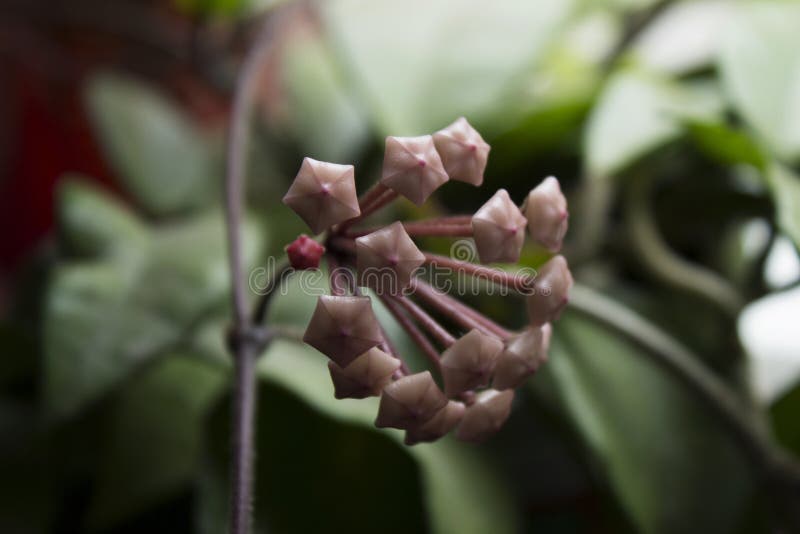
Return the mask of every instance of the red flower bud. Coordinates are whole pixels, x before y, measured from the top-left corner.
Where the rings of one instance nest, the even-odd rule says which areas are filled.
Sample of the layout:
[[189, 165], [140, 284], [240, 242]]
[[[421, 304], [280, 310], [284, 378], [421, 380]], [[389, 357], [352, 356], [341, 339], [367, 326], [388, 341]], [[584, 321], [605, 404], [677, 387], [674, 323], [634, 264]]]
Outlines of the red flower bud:
[[325, 354], [341, 367], [345, 367], [362, 354], [382, 342], [383, 336], [368, 297], [321, 296], [304, 335], [303, 341]]
[[384, 160], [381, 183], [419, 205], [423, 204], [428, 197], [439, 187], [448, 180], [448, 176], [444, 169], [441, 159], [433, 143], [433, 138], [429, 135], [416, 137], [396, 137], [390, 136], [386, 138]]
[[285, 248], [290, 264], [294, 269], [298, 270], [315, 269], [319, 267], [320, 258], [325, 253], [325, 248], [307, 235], [303, 234]]
[[461, 117], [445, 128], [433, 134], [434, 143], [441, 157], [445, 169], [450, 179], [469, 183], [475, 186], [480, 186], [483, 182], [490, 147], [473, 127], [469, 124], [465, 118]]
[[401, 429], [407, 429], [416, 428], [428, 421], [447, 404], [447, 399], [434, 381], [429, 371], [425, 371], [403, 377], [385, 387], [381, 396], [378, 415], [374, 425], [380, 428], [391, 427]]

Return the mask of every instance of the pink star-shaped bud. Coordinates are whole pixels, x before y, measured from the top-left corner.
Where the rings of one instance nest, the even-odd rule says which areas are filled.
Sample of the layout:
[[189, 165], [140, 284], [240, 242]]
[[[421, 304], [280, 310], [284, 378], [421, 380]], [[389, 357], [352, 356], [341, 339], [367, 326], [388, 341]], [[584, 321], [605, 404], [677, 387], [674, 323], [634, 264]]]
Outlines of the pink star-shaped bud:
[[375, 425], [380, 428], [390, 427], [401, 429], [407, 429], [416, 428], [428, 421], [447, 404], [447, 399], [434, 381], [429, 371], [425, 371], [403, 377], [385, 387], [381, 396], [378, 414]]
[[371, 288], [380, 294], [398, 294], [409, 285], [412, 275], [424, 263], [425, 257], [416, 246], [400, 222], [396, 222], [377, 231], [356, 239], [357, 268], [359, 276], [359, 284]]
[[495, 366], [496, 361], [503, 348], [503, 342], [496, 338], [474, 329], [460, 338], [443, 353], [440, 360], [446, 395], [451, 397], [479, 386], [487, 385]]
[[526, 301], [529, 319], [532, 326], [539, 326], [557, 319], [568, 302], [570, 290], [573, 284], [573, 278], [564, 257], [559, 255], [552, 258], [539, 269], [535, 279], [532, 293], [528, 296]]
[[407, 430], [404, 442], [408, 445], [413, 445], [422, 442], [431, 442], [437, 440], [450, 432], [462, 420], [465, 410], [465, 404], [455, 401], [449, 401], [445, 407], [440, 410], [428, 421], [417, 428]]
[[465, 118], [461, 117], [445, 128], [433, 134], [434, 143], [439, 153], [446, 171], [450, 178], [454, 180], [469, 183], [475, 186], [479, 186], [483, 183], [484, 173], [487, 163], [490, 147], [476, 130], [469, 124]]
[[505, 189], [500, 189], [476, 212], [472, 218], [473, 235], [480, 260], [484, 263], [497, 262], [514, 262], [518, 261], [525, 237], [524, 230], [527, 221], [519, 209], [513, 202]]
[[326, 355], [341, 367], [346, 367], [360, 355], [382, 342], [383, 338], [379, 325], [371, 307], [370, 299], [366, 297], [332, 296], [320, 296], [302, 340]]
[[478, 443], [484, 441], [493, 434], [498, 431], [509, 417], [514, 396], [514, 390], [506, 390], [501, 392], [493, 389], [489, 389], [479, 393], [476, 397], [475, 403], [468, 407], [456, 432], [456, 437], [463, 441]]
[[548, 177], [529, 193], [525, 201], [523, 209], [528, 220], [529, 232], [533, 240], [551, 252], [558, 252], [561, 248], [563, 240], [568, 228], [568, 218], [567, 201], [560, 188], [558, 180], [554, 177]]
[[498, 390], [513, 389], [521, 385], [526, 379], [537, 371], [541, 364], [547, 360], [549, 344], [552, 330], [550, 324], [547, 323], [540, 327], [530, 327], [518, 335], [513, 337], [506, 342], [505, 346], [498, 359], [495, 369], [492, 387]]
[[349, 365], [343, 368], [332, 361], [327, 362], [335, 390], [334, 395], [336, 399], [349, 398], [357, 399], [380, 395], [383, 388], [391, 383], [391, 376], [401, 365], [400, 360], [389, 355], [377, 348], [372, 348], [352, 361]]
[[384, 161], [381, 180], [382, 184], [407, 198], [417, 205], [422, 205], [434, 191], [449, 179], [435, 146], [431, 135], [416, 137], [396, 137], [390, 136], [386, 138]]
[[358, 216], [360, 212], [356, 191], [353, 166], [323, 162], [305, 157], [297, 175], [283, 199], [284, 203], [297, 213], [311, 229], [315, 235], [338, 223]]

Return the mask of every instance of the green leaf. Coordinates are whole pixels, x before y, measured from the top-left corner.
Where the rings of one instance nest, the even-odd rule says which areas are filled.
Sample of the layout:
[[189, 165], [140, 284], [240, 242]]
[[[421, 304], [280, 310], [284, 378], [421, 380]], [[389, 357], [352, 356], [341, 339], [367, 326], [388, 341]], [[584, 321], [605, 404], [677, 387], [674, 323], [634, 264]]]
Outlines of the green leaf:
[[329, 161], [346, 162], [353, 158], [366, 140], [369, 133], [364, 110], [359, 107], [343, 78], [343, 73], [338, 70], [332, 52], [320, 35], [301, 31], [287, 43], [284, 56], [281, 62], [287, 102], [288, 126], [304, 152], [318, 159]]
[[792, 2], [751, 2], [738, 4], [738, 12], [729, 26], [720, 52], [719, 63], [723, 85], [727, 95], [744, 118], [779, 157], [795, 161], [800, 155], [800, 58], [796, 52], [800, 47], [800, 5]]
[[[145, 238], [140, 242], [118, 239], [125, 252], [94, 259], [61, 263], [54, 270], [45, 304], [44, 319], [44, 387], [45, 407], [55, 416], [71, 415], [109, 390], [142, 364], [159, 355], [189, 333], [205, 315], [226, 302], [229, 287], [223, 219], [219, 213], [213, 212], [143, 234]], [[246, 223], [244, 230], [245, 265], [252, 266], [260, 248], [257, 229]], [[75, 236], [77, 228], [65, 227], [64, 233]], [[86, 215], [75, 214], [69, 221], [85, 220]], [[78, 211], [74, 206], [62, 211]]]
[[143, 83], [119, 76], [106, 74], [92, 78], [87, 91], [87, 102], [91, 118], [109, 161], [127, 189], [145, 209], [157, 215], [167, 215], [185, 211], [210, 204], [218, 195], [221, 164], [219, 144], [203, 133], [202, 129], [165, 97]]
[[[279, 341], [261, 358], [259, 373], [267, 385], [261, 391], [258, 477], [260, 493], [256, 517], [267, 517], [275, 529], [293, 532], [318, 531], [319, 521], [324, 521], [326, 531], [373, 532], [378, 530], [482, 533], [515, 532], [515, 515], [505, 489], [469, 447], [448, 440], [409, 448], [401, 445], [402, 435], [399, 431], [375, 429], [373, 423], [377, 409], [377, 399], [353, 400], [335, 400], [324, 356], [305, 346]], [[205, 532], [219, 532], [225, 524], [208, 516], [224, 516], [224, 510], [209, 511], [200, 520]], [[219, 495], [219, 484], [224, 482], [225, 468], [218, 466], [218, 476], [209, 475], [204, 486], [208, 496]], [[224, 431], [212, 426], [212, 434], [225, 436]], [[422, 510], [427, 510], [428, 519], [416, 517]], [[223, 418], [230, 413], [226, 407], [219, 412]], [[390, 501], [393, 512], [387, 512], [386, 501]]]
[[794, 242], [796, 246], [800, 247], [800, 177], [788, 168], [777, 163], [773, 163], [767, 171], [766, 177], [771, 189], [776, 207], [777, 215], [777, 224]]
[[715, 160], [724, 165], [748, 164], [762, 170], [766, 164], [766, 157], [760, 146], [747, 134], [722, 123], [714, 122], [689, 121], [688, 126], [692, 139], [702, 151]]
[[735, 511], [744, 509], [751, 494], [750, 479], [740, 452], [719, 423], [686, 389], [625, 339], [588, 319], [568, 312], [557, 324], [550, 360], [544, 371], [554, 377], [567, 410], [607, 476], [611, 487], [642, 532], [651, 533], [694, 532], [732, 532], [740, 517]]
[[800, 385], [796, 385], [770, 406], [770, 412], [771, 426], [778, 441], [785, 447], [796, 455], [800, 456], [800, 418], [796, 417], [800, 410]]
[[126, 519], [175, 494], [194, 479], [200, 457], [204, 415], [222, 391], [226, 376], [220, 370], [189, 356], [170, 356], [145, 370], [129, 383], [112, 402], [110, 427], [107, 431], [87, 522], [92, 530], [106, 528], [121, 520]]
[[720, 107], [715, 88], [706, 84], [678, 84], [658, 75], [630, 70], [616, 73], [608, 82], [590, 116], [585, 134], [584, 147], [586, 162], [592, 176], [607, 177], [619, 172], [645, 154], [674, 139], [683, 132], [682, 121], [689, 119], [712, 119], [718, 114]]
[[80, 177], [68, 176], [63, 179], [59, 188], [57, 204], [59, 208], [58, 226], [61, 240], [69, 253], [78, 256], [99, 256], [139, 248], [145, 245], [147, 240], [146, 229], [134, 214], [125, 206], [108, 194], [91, 185]]
[[402, 2], [365, 2], [358, 0], [333, 0], [323, 5], [325, 19], [333, 34], [334, 43], [354, 81], [361, 90], [381, 133], [395, 135], [417, 135], [441, 128], [465, 113], [471, 113], [469, 119], [477, 122], [507, 105], [504, 93], [518, 81], [518, 77], [537, 63], [559, 27], [566, 21], [574, 6], [574, 1], [542, 0], [535, 2], [508, 0], [494, 2], [490, 10], [481, 0], [467, 0], [454, 4], [445, 0], [409, 0]]

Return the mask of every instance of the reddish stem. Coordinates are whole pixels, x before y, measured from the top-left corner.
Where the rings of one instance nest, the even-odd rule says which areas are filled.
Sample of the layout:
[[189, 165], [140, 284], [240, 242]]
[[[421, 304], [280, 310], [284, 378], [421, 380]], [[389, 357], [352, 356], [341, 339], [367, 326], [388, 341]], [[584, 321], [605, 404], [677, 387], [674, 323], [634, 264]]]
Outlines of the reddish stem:
[[425, 282], [417, 278], [413, 282], [414, 294], [418, 296], [431, 306], [457, 324], [469, 329], [476, 328], [486, 333], [506, 339], [513, 334], [469, 306], [450, 296], [440, 292]]
[[529, 294], [533, 287], [533, 277], [529, 276], [519, 275], [488, 267], [439, 255], [428, 253], [423, 253], [425, 257], [425, 265], [432, 265], [449, 269], [454, 272], [458, 272], [465, 273], [476, 278], [483, 279], [506, 288], [511, 288], [518, 292], [525, 294]]
[[334, 227], [333, 231], [337, 234], [343, 234], [348, 228], [364, 219], [397, 198], [397, 193], [379, 182], [373, 186], [359, 198], [359, 205], [361, 213], [357, 216], [345, 221]]
[[[422, 237], [427, 236], [460, 237], [471, 237], [473, 234], [471, 224], [443, 222], [433, 220], [431, 221], [426, 221], [407, 223], [403, 223], [404, 228], [409, 235]], [[377, 227], [355, 230], [347, 233], [347, 237], [360, 237], [381, 229]]]
[[333, 255], [327, 254], [326, 257], [329, 273], [329, 282], [331, 294], [335, 296], [344, 296], [347, 292], [345, 284], [347, 282], [342, 280], [342, 274], [339, 269], [339, 263]]
[[378, 295], [381, 301], [399, 324], [407, 333], [414, 343], [420, 348], [422, 352], [437, 371], [441, 372], [441, 364], [439, 360], [439, 353], [433, 345], [423, 333], [405, 313], [400, 305], [386, 295]]
[[400, 304], [414, 319], [419, 324], [444, 347], [448, 347], [455, 343], [455, 338], [432, 317], [415, 303], [403, 296], [395, 296], [391, 295], [388, 297]]

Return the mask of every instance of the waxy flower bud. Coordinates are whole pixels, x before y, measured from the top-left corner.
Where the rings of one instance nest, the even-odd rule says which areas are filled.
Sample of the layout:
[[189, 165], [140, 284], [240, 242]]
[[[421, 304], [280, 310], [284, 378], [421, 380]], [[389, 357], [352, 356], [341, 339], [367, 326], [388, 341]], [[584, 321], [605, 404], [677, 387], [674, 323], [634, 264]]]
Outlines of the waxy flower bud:
[[524, 228], [527, 221], [519, 209], [511, 200], [506, 189], [500, 189], [476, 212], [472, 218], [473, 235], [480, 260], [484, 263], [497, 262], [516, 262], [519, 258], [520, 252], [524, 242]]
[[350, 165], [342, 165], [318, 161], [306, 156], [295, 179], [284, 197], [283, 202], [298, 214], [311, 229], [315, 235], [338, 223], [358, 216], [360, 212], [354, 178], [354, 167]]
[[499, 357], [495, 368], [492, 386], [496, 390], [512, 389], [521, 385], [526, 379], [537, 371], [540, 365], [547, 360], [547, 354], [552, 329], [549, 323], [539, 327], [530, 327], [520, 334], [509, 339]]
[[416, 137], [396, 137], [390, 136], [386, 138], [384, 159], [381, 182], [382, 184], [407, 198], [417, 205], [422, 205], [435, 190], [448, 180], [448, 176], [444, 169], [441, 159], [434, 145], [433, 138], [429, 135]]
[[561, 248], [563, 239], [568, 229], [568, 219], [567, 202], [560, 188], [558, 180], [554, 177], [548, 177], [529, 193], [523, 206], [523, 210], [528, 221], [529, 232], [533, 240], [551, 252], [558, 252]]
[[475, 403], [468, 407], [456, 432], [456, 437], [463, 441], [478, 443], [485, 440], [500, 429], [509, 416], [514, 395], [514, 390], [499, 391], [492, 389], [479, 393], [476, 397]]
[[416, 428], [428, 421], [447, 404], [447, 399], [434, 381], [429, 370], [403, 377], [385, 387], [381, 396], [378, 414], [375, 425], [380, 428], [391, 427], [401, 429], [407, 429]]
[[335, 391], [334, 395], [336, 399], [353, 398], [357, 399], [380, 395], [383, 388], [391, 383], [392, 374], [401, 366], [400, 360], [389, 355], [377, 348], [372, 348], [352, 361], [348, 366], [343, 368], [329, 360], [328, 365]]
[[302, 340], [326, 355], [341, 367], [346, 367], [360, 355], [382, 342], [383, 338], [380, 327], [372, 310], [369, 297], [329, 296], [321, 296]]
[[455, 401], [449, 401], [445, 407], [440, 410], [428, 421], [417, 428], [413, 428], [406, 431], [404, 443], [408, 445], [413, 445], [420, 442], [429, 442], [434, 441], [442, 437], [451, 431], [462, 420], [465, 410], [465, 404]]
[[495, 366], [496, 361], [503, 348], [503, 343], [499, 339], [474, 329], [460, 338], [443, 353], [440, 360], [446, 395], [450, 397], [488, 383]]
[[559, 255], [552, 258], [540, 268], [535, 279], [533, 291], [527, 298], [526, 303], [531, 326], [539, 326], [558, 318], [561, 312], [568, 302], [569, 292], [573, 284], [573, 279], [564, 256]]
[[400, 222], [396, 222], [377, 231], [356, 239], [357, 268], [359, 276], [359, 284], [371, 288], [380, 294], [398, 294], [408, 285], [414, 272], [424, 263], [425, 257], [416, 246]]
[[445, 169], [450, 179], [469, 183], [475, 186], [479, 186], [483, 183], [484, 173], [487, 163], [490, 147], [473, 127], [469, 124], [465, 118], [461, 117], [445, 128], [432, 135], [437, 150], [440, 155]]
[[320, 260], [325, 251], [325, 247], [315, 241], [303, 233], [298, 238], [285, 248], [290, 265], [297, 270], [315, 269], [318, 268]]

